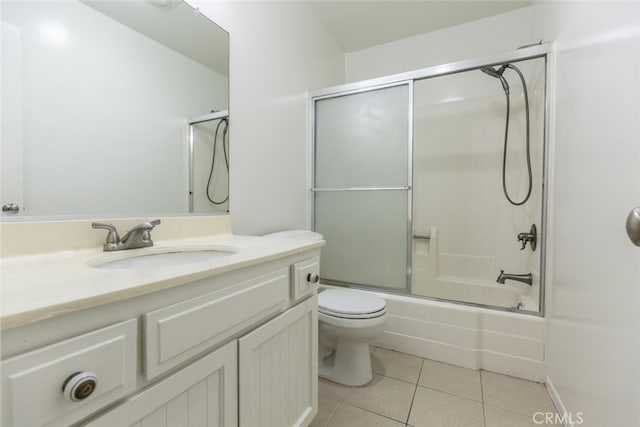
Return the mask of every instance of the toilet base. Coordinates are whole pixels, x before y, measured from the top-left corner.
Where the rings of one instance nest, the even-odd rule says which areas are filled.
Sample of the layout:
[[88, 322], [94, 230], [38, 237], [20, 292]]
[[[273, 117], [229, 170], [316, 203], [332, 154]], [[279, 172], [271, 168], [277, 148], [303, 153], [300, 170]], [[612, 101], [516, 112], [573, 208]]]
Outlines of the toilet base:
[[319, 376], [334, 382], [350, 386], [360, 386], [369, 383], [373, 378], [370, 354], [368, 342], [343, 340], [338, 339], [335, 350], [330, 354], [323, 357], [320, 354], [319, 361]]

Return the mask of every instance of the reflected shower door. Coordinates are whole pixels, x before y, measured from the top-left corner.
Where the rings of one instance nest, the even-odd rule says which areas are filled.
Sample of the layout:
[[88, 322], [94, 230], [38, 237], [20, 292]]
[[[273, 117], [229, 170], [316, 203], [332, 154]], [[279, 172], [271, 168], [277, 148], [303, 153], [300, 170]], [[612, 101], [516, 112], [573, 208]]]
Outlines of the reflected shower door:
[[409, 283], [410, 241], [408, 235], [410, 228], [410, 122], [412, 82], [393, 86], [314, 99], [314, 229], [323, 234], [327, 242], [322, 254], [321, 275], [326, 283], [373, 286], [398, 290], [407, 290]]

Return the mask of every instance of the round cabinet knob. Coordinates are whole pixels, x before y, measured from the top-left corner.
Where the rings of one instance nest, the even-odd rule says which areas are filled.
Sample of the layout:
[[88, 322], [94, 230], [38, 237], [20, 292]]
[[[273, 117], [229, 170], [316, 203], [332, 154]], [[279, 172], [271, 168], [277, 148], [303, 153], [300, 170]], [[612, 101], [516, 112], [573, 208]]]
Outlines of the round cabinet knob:
[[68, 377], [63, 384], [63, 392], [66, 397], [75, 402], [81, 401], [89, 397], [94, 391], [97, 386], [97, 377], [95, 373], [91, 372], [77, 372]]
[[309, 273], [307, 276], [307, 281], [314, 284], [319, 282], [320, 278], [318, 274], [319, 273]]
[[20, 210], [20, 206], [14, 203], [9, 203], [2, 206], [2, 212], [15, 214], [19, 212]]

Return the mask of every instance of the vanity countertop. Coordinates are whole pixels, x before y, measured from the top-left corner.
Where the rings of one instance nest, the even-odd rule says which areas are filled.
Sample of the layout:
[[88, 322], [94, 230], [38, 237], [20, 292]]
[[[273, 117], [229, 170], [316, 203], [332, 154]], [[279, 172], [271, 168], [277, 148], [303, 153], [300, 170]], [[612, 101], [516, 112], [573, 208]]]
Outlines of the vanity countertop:
[[[321, 247], [326, 243], [322, 240], [314, 241], [302, 239], [244, 236], [229, 234], [214, 234], [204, 236], [156, 241], [154, 247], [113, 252], [103, 252], [101, 248], [72, 250], [42, 254], [10, 257], [0, 260], [2, 283], [0, 294], [0, 320], [2, 329], [12, 328], [66, 313], [122, 300], [181, 285], [187, 283]], [[108, 269], [91, 267], [101, 260], [138, 255], [169, 249], [207, 249], [213, 247], [226, 247], [234, 249], [234, 253], [210, 260], [151, 269], [147, 268]]]

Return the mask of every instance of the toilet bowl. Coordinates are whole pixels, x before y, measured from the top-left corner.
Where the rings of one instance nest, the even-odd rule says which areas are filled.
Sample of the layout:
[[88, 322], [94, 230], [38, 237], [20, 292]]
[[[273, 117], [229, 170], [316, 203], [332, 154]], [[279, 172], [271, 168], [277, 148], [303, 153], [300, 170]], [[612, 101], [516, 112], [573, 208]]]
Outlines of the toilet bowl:
[[383, 333], [387, 318], [385, 300], [377, 296], [361, 291], [345, 289], [329, 289], [320, 293], [318, 298], [319, 370], [320, 377], [339, 383], [351, 386], [357, 386], [366, 384], [372, 380], [372, 369], [368, 343]]

